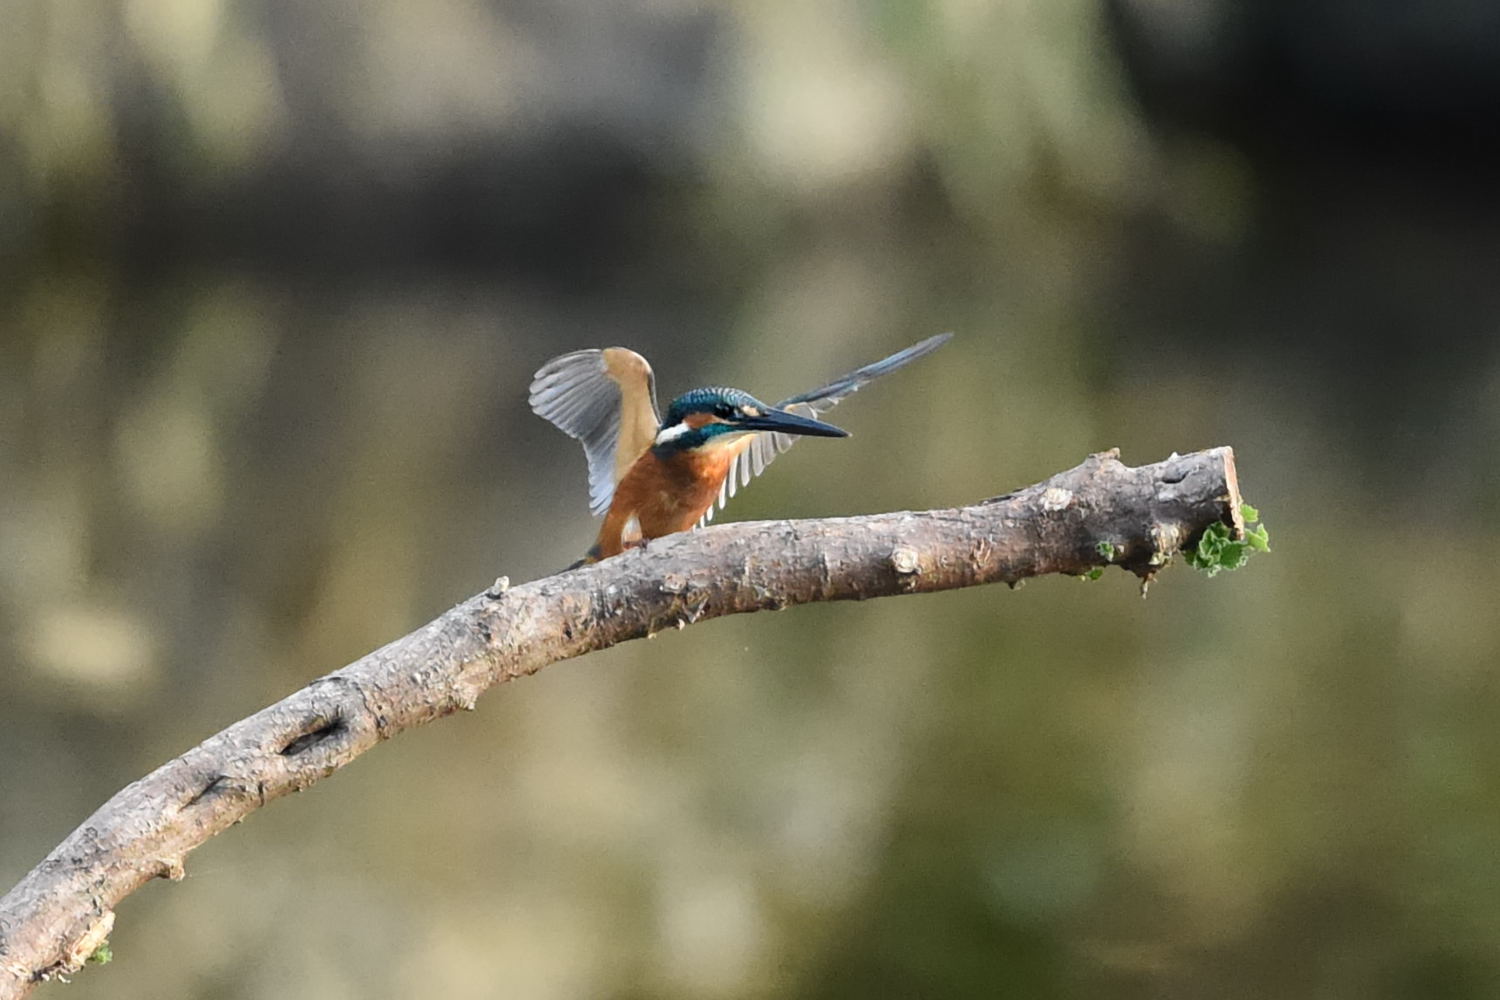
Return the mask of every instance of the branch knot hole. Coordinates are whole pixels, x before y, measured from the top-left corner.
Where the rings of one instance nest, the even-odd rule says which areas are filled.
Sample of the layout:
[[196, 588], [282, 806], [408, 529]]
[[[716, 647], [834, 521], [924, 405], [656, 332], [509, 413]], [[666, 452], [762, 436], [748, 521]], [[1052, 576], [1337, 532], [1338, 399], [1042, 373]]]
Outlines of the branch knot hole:
[[281, 749], [280, 754], [288, 757], [297, 756], [320, 744], [337, 737], [345, 731], [345, 724], [342, 716], [336, 716], [330, 720], [314, 719], [308, 723], [305, 731], [290, 741]]
[[231, 782], [228, 775], [220, 773], [213, 776], [208, 782], [189, 798], [183, 807], [192, 807], [211, 797], [215, 796]]

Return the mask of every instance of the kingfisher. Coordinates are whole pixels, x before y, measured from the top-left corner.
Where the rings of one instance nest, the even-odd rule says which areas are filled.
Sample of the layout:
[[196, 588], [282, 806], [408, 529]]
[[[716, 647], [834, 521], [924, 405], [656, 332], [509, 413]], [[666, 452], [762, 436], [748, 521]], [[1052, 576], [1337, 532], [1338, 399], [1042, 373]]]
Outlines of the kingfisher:
[[663, 417], [657, 414], [654, 371], [642, 355], [623, 347], [574, 351], [552, 359], [536, 372], [528, 396], [532, 410], [581, 443], [587, 457], [591, 513], [605, 516], [595, 543], [575, 566], [599, 561], [656, 538], [704, 525], [744, 486], [801, 437], [847, 437], [849, 432], [816, 418], [872, 380], [904, 366], [942, 346], [952, 335], [944, 332], [772, 406], [739, 389], [715, 386], [694, 389], [673, 399]]

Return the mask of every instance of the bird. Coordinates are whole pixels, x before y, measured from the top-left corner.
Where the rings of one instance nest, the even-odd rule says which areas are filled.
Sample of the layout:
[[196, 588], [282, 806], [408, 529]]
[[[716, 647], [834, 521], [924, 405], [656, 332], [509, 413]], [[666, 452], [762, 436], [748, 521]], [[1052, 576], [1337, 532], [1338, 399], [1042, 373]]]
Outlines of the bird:
[[579, 350], [552, 358], [535, 373], [528, 399], [533, 411], [582, 444], [587, 458], [591, 513], [605, 516], [594, 544], [572, 568], [609, 558], [656, 538], [706, 525], [720, 508], [800, 437], [847, 437], [849, 432], [816, 418], [871, 381], [936, 350], [953, 336], [944, 332], [771, 406], [742, 390], [723, 386], [698, 387], [673, 399], [662, 416], [657, 411], [654, 373], [644, 357], [625, 347]]

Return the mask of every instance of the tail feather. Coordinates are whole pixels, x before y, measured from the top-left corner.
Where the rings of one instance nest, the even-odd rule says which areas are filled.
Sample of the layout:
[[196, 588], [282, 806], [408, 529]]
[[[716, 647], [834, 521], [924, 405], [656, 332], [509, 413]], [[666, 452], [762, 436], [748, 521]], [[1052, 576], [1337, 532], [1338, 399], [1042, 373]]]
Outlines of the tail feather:
[[564, 571], [571, 571], [600, 561], [600, 549], [596, 542], [587, 552], [583, 557], [566, 567]]

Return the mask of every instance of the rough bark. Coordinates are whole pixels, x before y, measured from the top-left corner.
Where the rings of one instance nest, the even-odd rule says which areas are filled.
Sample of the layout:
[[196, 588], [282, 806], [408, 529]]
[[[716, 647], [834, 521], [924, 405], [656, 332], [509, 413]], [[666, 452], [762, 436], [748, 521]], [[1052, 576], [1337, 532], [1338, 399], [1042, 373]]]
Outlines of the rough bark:
[[659, 539], [644, 549], [512, 588], [502, 580], [428, 624], [216, 734], [117, 793], [0, 900], [0, 998], [24, 997], [36, 984], [77, 970], [109, 933], [117, 903], [152, 878], [181, 879], [185, 854], [270, 801], [325, 778], [383, 739], [462, 709], [472, 709], [481, 692], [554, 662], [695, 621], [810, 602], [929, 592], [1056, 573], [1081, 574], [1112, 562], [1149, 581], [1159, 567], [1216, 521], [1243, 532], [1232, 450], [1223, 446], [1131, 470], [1109, 451], [1027, 489], [961, 508], [819, 520], [740, 523]]

